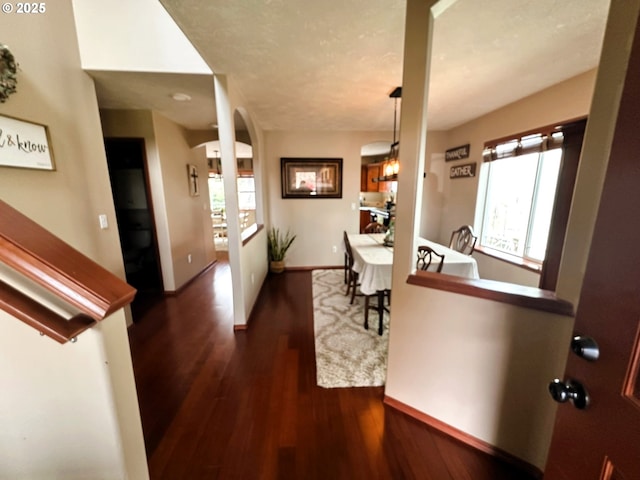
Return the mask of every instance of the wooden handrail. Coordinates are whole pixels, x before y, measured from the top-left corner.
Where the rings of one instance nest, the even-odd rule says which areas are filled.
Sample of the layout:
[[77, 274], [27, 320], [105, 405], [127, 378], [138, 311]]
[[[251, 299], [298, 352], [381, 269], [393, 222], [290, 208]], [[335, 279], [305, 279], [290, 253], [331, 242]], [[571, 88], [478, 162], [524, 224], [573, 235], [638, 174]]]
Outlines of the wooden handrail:
[[81, 313], [68, 320], [40, 304], [25, 294], [3, 282], [0, 298], [0, 309], [4, 310], [45, 334], [63, 343], [73, 338], [79, 333], [132, 301], [136, 292], [134, 288], [4, 202], [0, 200], [0, 262], [19, 274], [31, 280]]
[[16, 289], [5, 283], [0, 281], [0, 309], [7, 312], [46, 335], [56, 340], [62, 344], [74, 338], [80, 333], [96, 324], [98, 322], [83, 314], [77, 315], [68, 320], [43, 306], [39, 303]]

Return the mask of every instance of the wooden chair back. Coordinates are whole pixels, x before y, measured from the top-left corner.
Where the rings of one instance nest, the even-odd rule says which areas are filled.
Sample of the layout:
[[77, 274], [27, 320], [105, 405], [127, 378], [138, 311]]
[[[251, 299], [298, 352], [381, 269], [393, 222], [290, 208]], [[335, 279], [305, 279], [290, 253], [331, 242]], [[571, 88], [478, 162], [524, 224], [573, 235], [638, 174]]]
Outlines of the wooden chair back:
[[417, 256], [416, 269], [422, 270], [424, 271], [428, 270], [432, 263], [439, 262], [435, 270], [436, 272], [441, 273], [444, 265], [445, 254], [439, 254], [434, 250], [428, 246], [419, 246], [418, 249]]
[[452, 232], [450, 240], [449, 248], [468, 255], [471, 255], [475, 247], [477, 236], [475, 236], [472, 227], [469, 225], [465, 225]]
[[351, 268], [353, 265], [353, 255], [352, 251], [347, 232], [345, 230], [343, 233], [343, 239], [345, 247], [345, 268]]
[[377, 222], [372, 222], [368, 224], [367, 224], [364, 229], [364, 233], [386, 233], [388, 228], [384, 225]]

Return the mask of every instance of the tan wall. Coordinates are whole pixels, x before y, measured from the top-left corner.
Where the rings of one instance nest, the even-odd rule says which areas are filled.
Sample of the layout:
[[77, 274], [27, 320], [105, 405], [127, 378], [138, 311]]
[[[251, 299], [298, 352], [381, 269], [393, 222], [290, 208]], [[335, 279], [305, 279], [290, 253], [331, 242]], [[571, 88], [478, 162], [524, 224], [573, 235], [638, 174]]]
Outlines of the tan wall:
[[[2, 389], [0, 402], [0, 478], [148, 478], [147, 466], [126, 329], [124, 313], [119, 311], [104, 321], [103, 325], [83, 333], [75, 344], [60, 345], [5, 313], [0, 313], [0, 382]], [[121, 255], [93, 81], [81, 71], [71, 1], [60, 0], [43, 15], [3, 15], [2, 42], [10, 46], [19, 64], [18, 92], [0, 106], [0, 113], [48, 126], [57, 169], [53, 172], [0, 167], [0, 197], [67, 242], [121, 277], [124, 271]], [[107, 214], [111, 228], [99, 230], [98, 214]]]
[[[423, 211], [422, 222], [433, 232], [437, 232], [437, 238], [433, 238], [440, 243], [448, 243], [451, 231], [465, 224], [474, 225], [479, 174], [482, 163], [482, 148], [486, 141], [571, 119], [587, 115], [591, 104], [596, 72], [592, 70], [507, 106], [446, 132], [438, 132], [445, 137], [439, 139], [440, 153], [429, 166], [429, 158], [425, 169], [433, 172], [442, 188], [434, 195], [432, 190], [425, 190], [425, 196], [429, 195], [429, 200], [423, 199], [424, 204], [430, 205], [435, 202], [442, 205], [439, 216], [430, 211]], [[539, 275], [480, 254], [474, 254], [478, 261], [481, 278], [505, 281], [526, 285], [537, 286]], [[474, 178], [449, 179], [449, 167], [466, 163], [476, 162], [478, 174]], [[446, 149], [467, 143], [471, 145], [469, 158], [457, 161], [444, 162], [442, 158]]]
[[[165, 117], [155, 112], [135, 110], [102, 110], [101, 115], [104, 135], [108, 137], [133, 137], [144, 138], [158, 240], [164, 287], [166, 291], [176, 291], [215, 259], [215, 251], [212, 232], [208, 191], [206, 155], [203, 148], [192, 150], [186, 140], [187, 132]], [[200, 196], [192, 198], [189, 194], [186, 163], [197, 164], [199, 173]], [[191, 264], [186, 259], [190, 253], [192, 258]]]
[[[413, 199], [398, 193], [398, 226], [404, 226], [396, 231], [396, 254], [393, 273], [393, 298], [386, 395], [543, 469], [553, 429], [556, 406], [548, 397], [547, 386], [550, 378], [562, 377], [574, 319], [451, 293], [408, 285], [404, 282], [410, 271], [410, 244], [415, 233], [412, 228], [410, 203]], [[557, 291], [570, 291], [569, 300], [577, 302], [598, 202], [602, 176], [611, 139], [613, 114], [617, 107], [628, 52], [621, 45], [628, 44], [629, 26], [636, 18], [639, 1], [634, 1], [633, 14], [625, 12], [626, 5], [611, 4], [617, 13], [608, 28], [611, 44], [602, 48], [605, 68], [598, 77], [575, 194], [590, 199], [573, 206], [567, 234], [567, 245], [575, 245], [576, 257], [562, 265]], [[403, 97], [415, 103], [419, 88], [413, 82], [424, 67], [412, 54], [425, 43], [420, 37], [427, 27], [420, 10], [426, 7], [421, 0], [408, 0]], [[450, 207], [443, 215], [441, 233], [464, 221], [472, 211], [469, 206], [454, 210]], [[409, 117], [403, 110], [400, 137], [401, 141], [420, 129], [420, 111]], [[451, 136], [451, 146], [472, 142], [472, 156], [478, 157], [480, 145], [470, 136]], [[503, 134], [527, 129], [514, 114], [512, 127], [503, 129]], [[415, 159], [410, 156], [403, 158], [403, 168], [418, 170]], [[404, 183], [401, 176], [399, 188], [419, 193], [415, 186]], [[564, 114], [570, 119], [577, 110], [555, 112], [554, 117]], [[534, 126], [562, 119], [542, 117]], [[592, 73], [581, 79], [587, 84], [593, 84]], [[456, 201], [456, 205], [473, 205], [473, 194], [466, 203]], [[459, 194], [452, 186], [447, 193], [452, 196]], [[568, 95], [574, 93], [567, 84], [564, 88]], [[582, 93], [583, 102], [590, 95]], [[409, 253], [399, 252], [400, 246]]]
[[434, 131], [428, 133], [424, 166], [425, 175], [423, 181], [423, 190], [421, 211], [420, 236], [437, 241], [440, 237], [440, 224], [442, 213], [444, 206], [444, 151], [448, 148], [447, 133], [445, 132]]
[[[318, 132], [302, 131], [292, 132], [270, 131], [265, 133], [266, 143], [267, 179], [269, 190], [269, 211], [272, 225], [284, 230], [291, 229], [297, 236], [285, 260], [287, 267], [312, 266], [334, 266], [343, 264], [343, 251], [341, 246], [343, 231], [354, 233], [359, 231], [359, 202], [361, 163], [361, 149], [363, 145], [391, 137], [391, 132]], [[339, 158], [343, 158], [343, 195], [341, 199], [281, 199], [280, 157]]]
[[[153, 112], [154, 129], [161, 167], [165, 199], [165, 209], [168, 223], [172, 262], [175, 279], [175, 289], [179, 288], [194, 277], [215, 258], [207, 178], [208, 169], [206, 155], [203, 148], [192, 151], [185, 139], [185, 133], [183, 129], [157, 112]], [[197, 165], [199, 175], [200, 196], [190, 197], [187, 171], [187, 164]], [[191, 255], [191, 264], [187, 259]], [[208, 235], [209, 241], [204, 241]]]
[[224, 172], [225, 208], [227, 213], [229, 260], [232, 276], [234, 315], [234, 326], [246, 325], [268, 271], [268, 265], [266, 239], [266, 230], [262, 230], [245, 242], [242, 237], [238, 218], [239, 212], [236, 177], [238, 165], [235, 150], [235, 128], [234, 119], [239, 112], [248, 131], [242, 134], [244, 139], [250, 138], [253, 151], [253, 165], [256, 188], [256, 218], [258, 223], [263, 223], [268, 216], [266, 212], [267, 190], [264, 179], [265, 173], [263, 133], [253, 121], [250, 115], [243, 106], [243, 98], [224, 75], [217, 75], [214, 81], [221, 152], [222, 167]]

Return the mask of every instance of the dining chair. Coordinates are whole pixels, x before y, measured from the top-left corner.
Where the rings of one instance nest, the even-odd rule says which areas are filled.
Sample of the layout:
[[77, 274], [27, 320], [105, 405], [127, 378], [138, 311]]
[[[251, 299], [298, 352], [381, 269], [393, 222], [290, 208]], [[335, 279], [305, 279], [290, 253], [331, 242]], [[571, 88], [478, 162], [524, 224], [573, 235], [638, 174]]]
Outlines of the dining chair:
[[345, 230], [343, 234], [345, 249], [345, 263], [344, 267], [345, 271], [345, 282], [347, 285], [345, 295], [351, 294], [350, 304], [353, 304], [359, 284], [358, 281], [358, 273], [353, 270], [354, 260], [352, 249], [349, 240], [347, 232]]
[[[387, 289], [383, 290], [380, 290], [371, 295], [365, 295], [364, 314], [364, 328], [369, 329], [369, 310], [375, 310], [378, 314], [379, 318], [378, 331], [379, 336], [383, 334], [383, 326], [384, 312], [390, 313], [389, 307], [391, 302], [391, 289]], [[377, 298], [377, 303], [371, 306], [370, 301], [373, 298]], [[384, 305], [385, 299], [386, 298], [388, 302], [388, 306]]]
[[475, 247], [477, 236], [475, 236], [472, 227], [469, 225], [465, 225], [452, 232], [450, 240], [449, 248], [468, 255], [471, 255]]
[[428, 270], [431, 265], [435, 261], [439, 262], [436, 268], [435, 272], [441, 273], [444, 265], [445, 254], [439, 254], [434, 250], [431, 247], [422, 245], [418, 247], [416, 269], [422, 270], [424, 271]]
[[388, 229], [386, 226], [377, 222], [371, 222], [364, 227], [364, 233], [386, 233]]
[[350, 262], [349, 261], [351, 256], [351, 249], [346, 230], [343, 233], [343, 242], [345, 246], [344, 257], [344, 283], [348, 285], [350, 267], [349, 266]]

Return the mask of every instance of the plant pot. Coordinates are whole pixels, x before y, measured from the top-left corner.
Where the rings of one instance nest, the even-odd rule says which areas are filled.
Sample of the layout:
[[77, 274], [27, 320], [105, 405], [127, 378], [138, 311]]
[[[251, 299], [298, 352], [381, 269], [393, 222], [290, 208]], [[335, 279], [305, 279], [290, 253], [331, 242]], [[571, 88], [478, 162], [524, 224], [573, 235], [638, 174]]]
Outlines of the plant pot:
[[270, 271], [274, 273], [282, 273], [284, 270], [284, 261], [272, 261], [274, 260], [270, 261]]

